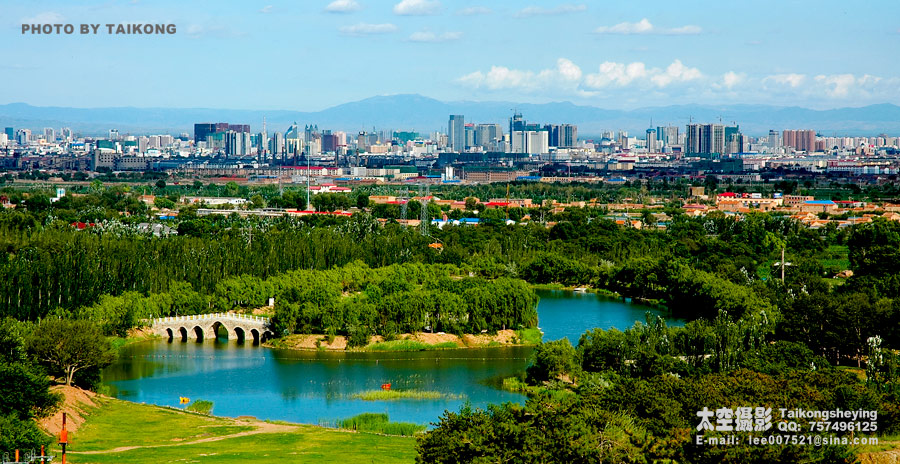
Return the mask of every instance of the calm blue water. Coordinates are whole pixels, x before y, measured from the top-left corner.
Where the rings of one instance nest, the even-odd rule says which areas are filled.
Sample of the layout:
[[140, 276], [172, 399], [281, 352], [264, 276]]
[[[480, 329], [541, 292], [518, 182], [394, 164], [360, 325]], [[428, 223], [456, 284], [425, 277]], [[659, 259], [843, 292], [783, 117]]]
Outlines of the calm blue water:
[[653, 317], [662, 316], [669, 326], [683, 326], [686, 321], [669, 316], [666, 311], [635, 303], [626, 303], [620, 300], [601, 297], [595, 294], [553, 290], [539, 290], [540, 302], [538, 307], [539, 319], [539, 326], [544, 332], [544, 341], [556, 340], [565, 337], [576, 346], [580, 337], [585, 331], [595, 328], [615, 328], [622, 330], [629, 328], [637, 321], [645, 322], [646, 313], [650, 313]]
[[[245, 415], [260, 418], [314, 424], [348, 417], [364, 412], [385, 412], [393, 420], [426, 424], [437, 420], [446, 409], [456, 410], [467, 401], [478, 407], [510, 401], [520, 402], [524, 397], [495, 388], [502, 378], [515, 375], [525, 369], [532, 348], [522, 347], [402, 353], [352, 353], [279, 350], [217, 342], [187, 343], [157, 340], [124, 347], [118, 361], [103, 371], [103, 382], [111, 387], [115, 396], [132, 401], [179, 407], [179, 396], [213, 401], [215, 415], [235, 417]], [[645, 312], [662, 313], [643, 306], [600, 298], [595, 295], [558, 291], [540, 291], [539, 318], [545, 341], [566, 337], [575, 344], [585, 330], [596, 327], [624, 329], [645, 318]], [[394, 389], [415, 389], [444, 392], [454, 397], [440, 400], [371, 402], [351, 398], [354, 393], [376, 389], [389, 381]]]

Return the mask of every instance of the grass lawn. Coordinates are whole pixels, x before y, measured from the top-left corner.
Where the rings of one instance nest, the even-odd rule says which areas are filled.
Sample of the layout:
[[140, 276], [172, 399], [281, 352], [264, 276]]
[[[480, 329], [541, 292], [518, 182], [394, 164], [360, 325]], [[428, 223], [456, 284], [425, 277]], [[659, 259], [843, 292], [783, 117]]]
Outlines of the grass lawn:
[[371, 344], [365, 347], [365, 351], [422, 351], [446, 349], [454, 349], [460, 347], [454, 342], [447, 342], [435, 344], [429, 344], [413, 340], [393, 340]]
[[[187, 413], [172, 409], [105, 398], [99, 400], [99, 407], [89, 409], [86, 421], [76, 432], [70, 433], [69, 461], [76, 464], [85, 463], [155, 464], [160, 463], [239, 463], [269, 460], [288, 463], [350, 462], [373, 463], [412, 463], [415, 456], [415, 439], [410, 437], [398, 437], [334, 430], [315, 426], [245, 421]], [[102, 452], [126, 447], [136, 447], [112, 452]]]
[[541, 343], [543, 334], [541, 332], [538, 328], [529, 328], [525, 329], [520, 329], [516, 331], [517, 337], [517, 342], [521, 344], [528, 345], [536, 345]]
[[387, 437], [373, 434], [338, 431], [304, 425], [297, 433], [283, 433], [261, 434], [179, 446], [137, 449], [109, 454], [69, 455], [71, 463], [118, 464], [208, 463], [223, 464], [257, 462], [301, 463], [413, 463], [415, 454], [413, 438], [401, 437]]
[[76, 433], [71, 434], [70, 449], [81, 451], [91, 451], [154, 443], [155, 444], [170, 443], [231, 434], [254, 429], [252, 426], [235, 425], [234, 420], [181, 412], [177, 410], [146, 405], [142, 405], [114, 399], [98, 399], [100, 407], [90, 412], [87, 420]]

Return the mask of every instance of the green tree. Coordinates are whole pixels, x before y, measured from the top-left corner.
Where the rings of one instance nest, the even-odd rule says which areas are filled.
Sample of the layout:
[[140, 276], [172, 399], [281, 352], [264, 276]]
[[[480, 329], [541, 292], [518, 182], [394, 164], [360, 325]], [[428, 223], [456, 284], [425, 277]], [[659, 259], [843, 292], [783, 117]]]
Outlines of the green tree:
[[527, 378], [529, 382], [534, 384], [559, 379], [567, 379], [572, 381], [577, 368], [575, 361], [575, 350], [567, 338], [543, 343], [535, 347], [532, 364], [527, 369]]
[[356, 202], [356, 206], [361, 209], [369, 206], [370, 200], [369, 195], [364, 193], [360, 193], [357, 197]]
[[261, 195], [258, 194], [254, 195], [250, 198], [250, 204], [252, 208], [257, 209], [265, 207], [265, 201]]
[[72, 320], [48, 318], [41, 322], [26, 341], [27, 351], [42, 365], [47, 367], [51, 373], [62, 378], [67, 386], [72, 384], [78, 372], [96, 371], [110, 364], [115, 359], [115, 353], [98, 327], [90, 321], [82, 320]]
[[171, 200], [165, 197], [161, 196], [157, 196], [154, 200], [154, 206], [161, 209], [171, 209], [175, 207], [175, 203]]

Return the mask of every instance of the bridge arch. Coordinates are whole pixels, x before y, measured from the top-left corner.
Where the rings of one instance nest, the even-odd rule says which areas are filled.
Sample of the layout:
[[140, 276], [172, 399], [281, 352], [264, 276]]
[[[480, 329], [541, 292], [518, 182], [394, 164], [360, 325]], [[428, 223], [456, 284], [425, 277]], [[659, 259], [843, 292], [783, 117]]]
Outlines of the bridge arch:
[[220, 333], [224, 333], [225, 339], [227, 342], [231, 338], [229, 332], [228, 328], [220, 321], [215, 321], [212, 325], [210, 329], [210, 338], [214, 341], [218, 342]]
[[166, 328], [167, 339], [170, 343], [171, 342], [174, 340], [174, 333], [172, 328]]
[[233, 329], [235, 337], [236, 342], [239, 344], [244, 344], [246, 340], [246, 333], [245, 331], [242, 327], [236, 326]]
[[192, 331], [197, 342], [202, 342], [204, 339], [204, 334], [203, 329], [199, 326], [194, 326], [193, 330]]
[[180, 327], [178, 331], [182, 342], [186, 342], [188, 339], [188, 333], [186, 328], [184, 327]]

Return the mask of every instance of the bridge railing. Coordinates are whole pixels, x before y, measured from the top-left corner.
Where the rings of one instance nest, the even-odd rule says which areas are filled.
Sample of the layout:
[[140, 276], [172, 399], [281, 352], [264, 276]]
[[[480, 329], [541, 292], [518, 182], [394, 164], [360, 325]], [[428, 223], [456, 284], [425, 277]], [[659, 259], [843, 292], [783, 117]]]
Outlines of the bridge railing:
[[269, 318], [259, 316], [234, 313], [211, 313], [206, 314], [179, 316], [173, 316], [151, 319], [150, 321], [153, 325], [158, 324], [177, 323], [195, 321], [211, 321], [224, 319], [241, 321], [254, 322], [268, 324]]

